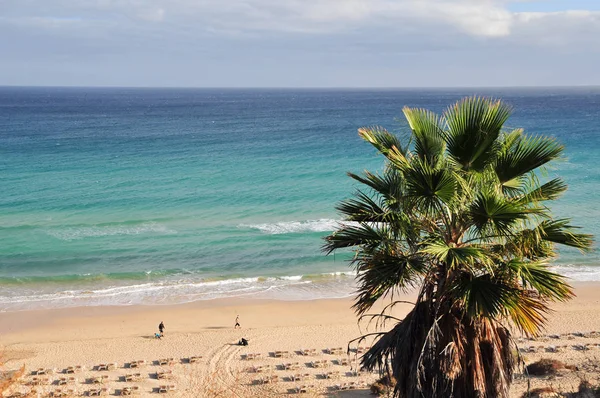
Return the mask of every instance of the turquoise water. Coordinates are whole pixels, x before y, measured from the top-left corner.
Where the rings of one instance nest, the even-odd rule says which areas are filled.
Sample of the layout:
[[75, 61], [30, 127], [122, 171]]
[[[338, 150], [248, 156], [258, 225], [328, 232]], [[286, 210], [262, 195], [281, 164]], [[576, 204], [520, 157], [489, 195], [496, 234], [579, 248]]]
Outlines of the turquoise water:
[[[343, 255], [325, 257], [321, 252], [322, 237], [334, 229], [338, 217], [333, 206], [355, 189], [345, 172], [382, 169], [382, 162], [370, 146], [357, 137], [357, 127], [376, 124], [400, 131], [407, 128], [400, 119], [402, 105], [427, 107], [439, 111], [459, 97], [476, 93], [504, 98], [516, 108], [508, 124], [532, 132], [554, 135], [567, 146], [568, 159], [549, 172], [565, 176], [571, 190], [555, 207], [557, 215], [571, 217], [588, 232], [600, 233], [596, 190], [600, 177], [597, 161], [600, 141], [600, 89], [423, 90], [221, 90], [41, 88], [0, 88], [0, 311], [81, 305], [173, 303], [220, 297], [239, 296], [296, 299], [346, 296], [352, 292], [352, 276]], [[583, 257], [563, 251], [556, 268], [579, 280], [600, 280], [597, 253]]]

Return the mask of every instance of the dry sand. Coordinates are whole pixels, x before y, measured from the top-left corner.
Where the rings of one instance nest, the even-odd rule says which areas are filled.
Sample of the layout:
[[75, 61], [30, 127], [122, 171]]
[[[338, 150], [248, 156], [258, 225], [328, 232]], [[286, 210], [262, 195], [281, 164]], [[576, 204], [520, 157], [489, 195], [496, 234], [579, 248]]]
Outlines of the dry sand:
[[[25, 381], [33, 381], [31, 371], [38, 368], [53, 368], [54, 374], [40, 377], [52, 382], [65, 375], [57, 373], [68, 366], [83, 365], [85, 370], [70, 375], [78, 380], [65, 386], [47, 385], [33, 387], [39, 392], [49, 393], [59, 388], [72, 389], [79, 395], [96, 386], [87, 383], [88, 378], [108, 374], [108, 381], [100, 385], [112, 396], [126, 386], [139, 386], [138, 396], [150, 396], [161, 384], [175, 385], [177, 389], [169, 394], [174, 397], [264, 397], [290, 393], [296, 386], [313, 385], [315, 390], [303, 396], [367, 396], [366, 392], [339, 393], [333, 387], [344, 383], [367, 384], [378, 378], [375, 374], [351, 374], [356, 368], [356, 353], [346, 355], [345, 351], [349, 341], [375, 329], [364, 324], [358, 325], [349, 299], [304, 301], [230, 300], [200, 302], [176, 306], [96, 307], [5, 313], [0, 314], [0, 337], [4, 369], [17, 369], [24, 365], [26, 369]], [[600, 335], [588, 334], [600, 330], [600, 284], [576, 284], [577, 298], [571, 302], [555, 304], [546, 332], [546, 336], [558, 334], [560, 339], [545, 337], [532, 341], [522, 340], [519, 345], [528, 351], [522, 354], [527, 364], [543, 357], [557, 359], [579, 367], [579, 371], [568, 371], [554, 378], [532, 378], [531, 387], [552, 386], [559, 391], [574, 390], [582, 377], [596, 382], [600, 360]], [[518, 376], [513, 388], [513, 395], [517, 397], [525, 391], [527, 384], [523, 377]], [[103, 372], [94, 369], [99, 363], [118, 363], [116, 369]], [[131, 373], [141, 373], [142, 380], [137, 382], [121, 382], [122, 377]], [[133, 360], [145, 360], [148, 364], [140, 369], [130, 369], [125, 365]], [[153, 337], [161, 320], [166, 326], [164, 339], [159, 340]], [[173, 371], [172, 380], [156, 380], [155, 374], [162, 371]], [[278, 383], [256, 384], [258, 380], [270, 376], [278, 376]], [[162, 358], [174, 358], [175, 364], [163, 366], [152, 363]], [[323, 350], [343, 346], [344, 354], [327, 354]], [[298, 370], [283, 370], [280, 365], [298, 362]], [[290, 381], [290, 376], [297, 373], [309, 375], [302, 381]], [[312, 368], [310, 362], [326, 360], [327, 366], [323, 368]], [[298, 350], [315, 349], [317, 353], [307, 356], [298, 355]], [[279, 358], [273, 357], [274, 351], [289, 351], [289, 357]], [[247, 338], [251, 344], [245, 348], [236, 344], [241, 337]], [[246, 354], [260, 353], [262, 358], [251, 360], [242, 359]], [[235, 318], [239, 313], [242, 329], [233, 329]], [[410, 308], [406, 305], [397, 308], [395, 315], [401, 315]], [[202, 356], [199, 362], [191, 364], [186, 361], [191, 356]], [[252, 368], [270, 365], [271, 369], [253, 373]], [[339, 372], [339, 376], [328, 379], [321, 376], [329, 372]], [[589, 350], [581, 351], [573, 347], [587, 343]], [[560, 353], [547, 352], [549, 346], [557, 346]], [[32, 387], [17, 386], [15, 391], [26, 391]], [[341, 358], [350, 361], [346, 366], [338, 363]], [[587, 333], [585, 337], [571, 335], [578, 332]], [[368, 341], [359, 346], [369, 346]]]

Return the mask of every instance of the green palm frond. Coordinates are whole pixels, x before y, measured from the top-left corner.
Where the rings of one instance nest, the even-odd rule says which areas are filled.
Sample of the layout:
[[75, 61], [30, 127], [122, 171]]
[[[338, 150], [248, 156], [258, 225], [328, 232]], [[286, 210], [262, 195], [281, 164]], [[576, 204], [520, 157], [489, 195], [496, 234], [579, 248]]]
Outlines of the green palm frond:
[[404, 172], [406, 181], [406, 197], [411, 199], [420, 210], [427, 214], [431, 214], [439, 209], [441, 204], [448, 204], [454, 199], [457, 192], [458, 183], [456, 174], [446, 168], [432, 168], [426, 163], [415, 160], [415, 164]]
[[407, 146], [403, 146], [398, 138], [394, 135], [388, 132], [385, 128], [378, 126], [371, 127], [364, 127], [359, 129], [359, 136], [371, 144], [382, 154], [387, 157], [393, 152], [396, 156], [399, 154], [405, 156], [408, 152]]
[[473, 226], [478, 233], [482, 236], [488, 235], [495, 236], [499, 235], [507, 237], [513, 235], [513, 227], [521, 220], [525, 220], [532, 214], [536, 213], [538, 209], [525, 208], [517, 203], [506, 200], [503, 196], [489, 192], [482, 192], [478, 196], [472, 203], [469, 210], [469, 215]]
[[580, 228], [570, 225], [570, 219], [559, 219], [555, 220], [548, 220], [544, 221], [537, 227], [543, 240], [576, 248], [584, 252], [589, 252], [592, 248], [594, 241], [593, 236], [589, 234], [576, 233], [575, 230]]
[[572, 298], [574, 294], [571, 286], [565, 281], [565, 277], [549, 270], [547, 263], [540, 261], [520, 261], [515, 259], [508, 262], [505, 266], [504, 272], [508, 276], [513, 277], [521, 281], [523, 287], [528, 289], [530, 288], [534, 289], [542, 296], [552, 300], [564, 301]]
[[361, 223], [357, 225], [345, 225], [332, 234], [326, 237], [326, 244], [322, 247], [326, 253], [330, 253], [337, 249], [345, 248], [349, 248], [361, 246], [365, 250], [373, 250], [382, 245], [388, 244], [394, 241], [394, 235], [390, 233], [389, 229], [379, 225], [373, 225], [365, 223]]
[[517, 292], [516, 289], [499, 280], [495, 280], [493, 276], [489, 274], [475, 275], [463, 272], [451, 288], [450, 291], [454, 300], [458, 300], [466, 312], [470, 317], [477, 318], [483, 317], [490, 318], [494, 318], [498, 317], [505, 312], [507, 307], [513, 305], [514, 296]]
[[556, 178], [547, 182], [540, 186], [535, 187], [532, 191], [528, 192], [517, 199], [519, 203], [524, 205], [538, 202], [554, 200], [560, 197], [568, 188], [565, 182], [560, 178]]
[[362, 257], [356, 260], [356, 266], [358, 285], [358, 295], [353, 306], [358, 314], [363, 314], [373, 306], [376, 301], [394, 291], [405, 291], [409, 288], [414, 287], [426, 271], [427, 265], [422, 257], [418, 255], [407, 255], [403, 253], [395, 251], [382, 250]]
[[502, 151], [497, 158], [494, 166], [496, 174], [500, 182], [504, 185], [510, 184], [512, 180], [517, 179], [547, 163], [553, 160], [558, 159], [564, 150], [563, 146], [557, 143], [555, 139], [546, 137], [521, 135], [519, 138], [511, 142], [511, 146]]
[[470, 97], [462, 100], [447, 109], [444, 115], [449, 129], [446, 133], [446, 140], [449, 155], [459, 163], [465, 171], [471, 170], [482, 171], [493, 159], [493, 148], [504, 123], [511, 114], [511, 108], [498, 100], [493, 100], [477, 97]]
[[443, 138], [444, 133], [441, 126], [441, 118], [433, 112], [423, 109], [404, 107], [403, 112], [413, 132], [414, 138], [415, 154], [423, 161], [435, 167], [440, 157], [442, 156], [445, 149], [445, 142]]
[[389, 206], [393, 206], [402, 196], [403, 176], [394, 170], [391, 170], [382, 175], [374, 174], [367, 171], [362, 176], [352, 173], [347, 173], [351, 178], [360, 183], [371, 188], [375, 194], [378, 194], [384, 197]]
[[341, 214], [345, 215], [347, 221], [366, 222], [381, 222], [386, 220], [387, 211], [370, 197], [362, 192], [358, 191], [355, 195], [356, 199], [351, 199], [343, 201], [335, 207]]
[[458, 268], [473, 270], [490, 269], [494, 260], [486, 250], [482, 248], [474, 246], [463, 246], [449, 245], [442, 241], [436, 241], [424, 245], [420, 252], [433, 256], [436, 260], [447, 264], [449, 270], [454, 270]]

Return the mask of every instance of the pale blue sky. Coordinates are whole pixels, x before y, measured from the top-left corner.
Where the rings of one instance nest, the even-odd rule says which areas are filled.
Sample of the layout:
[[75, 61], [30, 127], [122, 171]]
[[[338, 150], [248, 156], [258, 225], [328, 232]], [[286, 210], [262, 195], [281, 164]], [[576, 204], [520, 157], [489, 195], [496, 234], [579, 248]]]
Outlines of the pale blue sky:
[[148, 86], [219, 87], [375, 87], [600, 85], [600, 0], [221, 0], [0, 0], [0, 85]]
[[508, 9], [517, 12], [527, 11], [534, 12], [551, 12], [571, 10], [589, 10], [600, 11], [600, 0], [529, 0], [531, 1], [515, 2], [509, 4]]

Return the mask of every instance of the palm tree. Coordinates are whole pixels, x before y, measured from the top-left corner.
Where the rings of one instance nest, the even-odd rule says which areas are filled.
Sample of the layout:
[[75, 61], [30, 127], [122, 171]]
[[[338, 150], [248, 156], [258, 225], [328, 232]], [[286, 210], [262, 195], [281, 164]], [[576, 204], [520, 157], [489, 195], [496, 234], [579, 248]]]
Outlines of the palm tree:
[[[517, 330], [528, 336], [538, 335], [544, 325], [550, 302], [570, 300], [574, 293], [564, 277], [551, 271], [547, 262], [556, 256], [555, 243], [586, 251], [591, 248], [593, 236], [575, 232], [568, 219], [554, 219], [547, 204], [568, 189], [561, 178], [544, 181], [544, 166], [562, 155], [564, 147], [549, 137], [527, 135], [520, 129], [507, 131], [503, 127], [512, 109], [499, 100], [474, 97], [463, 99], [448, 108], [441, 116], [424, 109], [404, 108], [403, 112], [412, 131], [411, 140], [405, 144], [381, 127], [361, 128], [358, 134], [385, 156], [386, 166], [382, 173], [348, 174], [364, 187], [336, 207], [346, 219], [335, 232], [325, 238], [324, 252], [329, 253], [342, 248], [354, 248], [352, 263], [357, 272], [358, 294], [353, 307], [361, 318], [380, 298], [391, 297], [392, 302], [379, 316], [397, 322], [391, 330], [375, 334], [376, 343], [361, 357], [361, 365], [368, 370], [387, 369], [397, 380], [394, 395], [400, 397], [507, 397], [514, 370], [517, 362], [510, 331]], [[415, 288], [419, 294], [409, 314], [402, 320], [391, 317], [386, 311], [397, 303], [393, 296]]]

